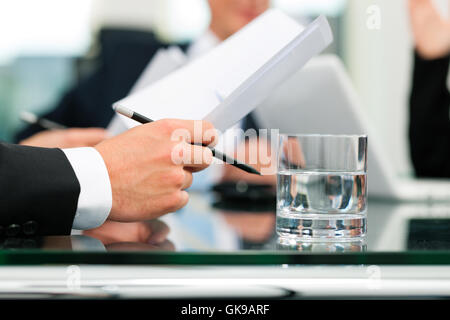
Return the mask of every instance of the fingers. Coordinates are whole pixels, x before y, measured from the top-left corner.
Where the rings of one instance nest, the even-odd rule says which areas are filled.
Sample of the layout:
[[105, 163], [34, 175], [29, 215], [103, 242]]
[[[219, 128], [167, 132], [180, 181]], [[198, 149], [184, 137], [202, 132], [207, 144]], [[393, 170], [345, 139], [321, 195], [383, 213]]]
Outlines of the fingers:
[[169, 227], [163, 222], [159, 220], [151, 220], [146, 223], [147, 227], [150, 231], [150, 233], [146, 238], [142, 238], [142, 240], [148, 243], [154, 244], [158, 244], [164, 242], [167, 238], [168, 235], [170, 231]]
[[141, 215], [140, 220], [150, 220], [158, 218], [162, 215], [178, 211], [182, 208], [187, 204], [189, 200], [189, 195], [187, 191], [180, 190], [170, 194], [161, 195], [153, 198], [153, 202], [149, 203], [149, 207], [144, 211], [149, 213], [147, 214]]
[[212, 125], [204, 121], [166, 120], [161, 120], [155, 122], [136, 127], [118, 136], [101, 143], [95, 147], [103, 158], [108, 169], [113, 193], [113, 205], [109, 216], [110, 220], [126, 222], [155, 219], [167, 213], [175, 212], [187, 204], [189, 196], [184, 190], [191, 186], [193, 180], [192, 173], [207, 168], [212, 161], [212, 151], [206, 147], [195, 145], [193, 143], [210, 144], [216, 141], [217, 134]]
[[183, 184], [182, 190], [188, 189], [192, 184], [193, 182], [193, 177], [192, 172], [188, 171], [185, 170], [185, 180]]
[[208, 167], [212, 163], [213, 157], [212, 151], [209, 148], [200, 146], [193, 145], [186, 142], [181, 142], [173, 148], [172, 153], [172, 160], [174, 164], [179, 165], [184, 165], [185, 169], [191, 172], [197, 172], [202, 170]]
[[208, 148], [194, 145], [186, 144], [185, 147], [185, 152], [186, 156], [184, 162], [185, 168], [192, 172], [197, 172], [205, 169], [212, 163], [213, 157], [212, 151]]
[[168, 120], [161, 120], [161, 125], [165, 126], [167, 129], [171, 130], [170, 134], [171, 134], [172, 141], [185, 141], [192, 144], [197, 144], [211, 147], [215, 146], [218, 140], [218, 132], [211, 123], [207, 121], [195, 120], [185, 120], [172, 119]]
[[188, 192], [184, 191], [179, 191], [171, 198], [173, 198], [173, 202], [169, 204], [166, 210], [167, 210], [167, 213], [174, 212], [179, 210], [185, 206], [186, 206], [189, 200], [189, 196]]
[[104, 246], [109, 251], [115, 251], [138, 252], [161, 251], [175, 251], [175, 247], [173, 243], [167, 240], [161, 243], [155, 244], [146, 243], [130, 242], [112, 243]]
[[[148, 243], [157, 244], [163, 242], [167, 237], [170, 231], [169, 227], [163, 222], [159, 220], [149, 220], [151, 221], [139, 222], [134, 224], [136, 228], [134, 242]], [[120, 225], [128, 225], [123, 223]]]
[[164, 241], [156, 245], [154, 250], [169, 251], [175, 251], [175, 246], [171, 241], [167, 240]]

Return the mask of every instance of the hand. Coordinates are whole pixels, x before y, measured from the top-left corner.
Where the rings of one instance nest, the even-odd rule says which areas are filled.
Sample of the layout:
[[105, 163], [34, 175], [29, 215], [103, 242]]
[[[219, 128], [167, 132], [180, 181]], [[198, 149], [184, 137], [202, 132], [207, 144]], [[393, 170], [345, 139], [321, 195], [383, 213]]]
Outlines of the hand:
[[443, 18], [436, 9], [431, 1], [432, 0], [409, 0], [409, 7], [411, 22], [416, 48], [419, 54], [426, 59], [435, 59], [440, 58], [450, 53], [450, 21]]
[[233, 156], [235, 158], [252, 166], [263, 174], [260, 176], [247, 173], [231, 165], [227, 164], [223, 167], [221, 182], [236, 181], [244, 181], [249, 183], [262, 184], [276, 185], [276, 162], [272, 153], [270, 144], [268, 141], [257, 138], [251, 138], [240, 145]]
[[142, 222], [128, 223], [123, 223], [107, 220], [103, 225], [95, 229], [87, 230], [82, 233], [85, 235], [100, 240], [104, 245], [108, 245], [120, 243], [140, 243], [154, 245], [159, 245], [167, 241], [167, 236], [170, 230], [168, 226], [163, 222], [158, 220], [154, 220]]
[[185, 190], [192, 184], [192, 172], [200, 171], [208, 167], [212, 160], [212, 152], [208, 148], [192, 145], [192, 143], [207, 145], [217, 141], [216, 132], [210, 123], [203, 121], [161, 120], [134, 128], [118, 136], [100, 143], [96, 148], [103, 158], [109, 174], [112, 190], [112, 209], [108, 218], [113, 221], [130, 222], [155, 219], [163, 214], [176, 211], [186, 205], [188, 201], [188, 194]]
[[106, 139], [107, 133], [104, 129], [98, 128], [70, 128], [72, 129], [60, 130], [51, 130], [40, 132], [20, 142], [21, 145], [50, 148], [66, 148], [87, 147], [94, 146]]

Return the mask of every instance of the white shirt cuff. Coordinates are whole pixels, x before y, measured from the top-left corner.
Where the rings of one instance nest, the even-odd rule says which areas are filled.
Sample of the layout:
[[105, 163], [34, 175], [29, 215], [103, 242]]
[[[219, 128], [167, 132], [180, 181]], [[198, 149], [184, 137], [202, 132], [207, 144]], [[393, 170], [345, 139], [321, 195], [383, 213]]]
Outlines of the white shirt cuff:
[[80, 186], [80, 193], [78, 201], [78, 205], [72, 228], [80, 230], [86, 230], [96, 228], [103, 224], [109, 215], [112, 207], [112, 192], [108, 172], [103, 159], [95, 148], [76, 148], [72, 149], [62, 149], [68, 159], [78, 179]]

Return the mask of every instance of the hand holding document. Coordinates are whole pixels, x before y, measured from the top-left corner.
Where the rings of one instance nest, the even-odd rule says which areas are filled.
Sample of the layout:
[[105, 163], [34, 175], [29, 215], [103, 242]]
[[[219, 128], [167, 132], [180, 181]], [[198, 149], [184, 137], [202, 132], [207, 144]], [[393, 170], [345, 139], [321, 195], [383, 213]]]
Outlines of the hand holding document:
[[[322, 51], [332, 42], [332, 33], [326, 18], [321, 16], [305, 28], [280, 11], [273, 9], [263, 14], [210, 52], [165, 76], [160, 80], [136, 91], [114, 105], [128, 108], [156, 120], [167, 118], [174, 118], [211, 121], [217, 129], [223, 132], [244, 117], [262, 102], [269, 94], [306, 64], [308, 60]], [[128, 128], [136, 126], [134, 121], [123, 117], [122, 119]]]

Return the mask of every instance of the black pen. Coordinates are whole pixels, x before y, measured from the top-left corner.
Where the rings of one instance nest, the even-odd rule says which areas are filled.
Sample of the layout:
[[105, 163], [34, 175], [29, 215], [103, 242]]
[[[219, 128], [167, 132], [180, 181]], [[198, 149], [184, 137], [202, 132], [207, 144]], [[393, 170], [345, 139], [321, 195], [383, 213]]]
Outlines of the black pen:
[[54, 130], [67, 129], [67, 127], [50, 120], [43, 118], [39, 117], [31, 112], [23, 111], [20, 114], [20, 118], [27, 123], [37, 125], [47, 130]]
[[[244, 163], [232, 158], [228, 157], [222, 153], [214, 149], [215, 148], [207, 147], [211, 150], [214, 157], [225, 162], [234, 166], [248, 173], [260, 175], [262, 174], [252, 167]], [[114, 106], [113, 108], [116, 112], [120, 114], [136, 121], [142, 124], [153, 122], [153, 120], [146, 117], [142, 115], [127, 108], [119, 106]]]

